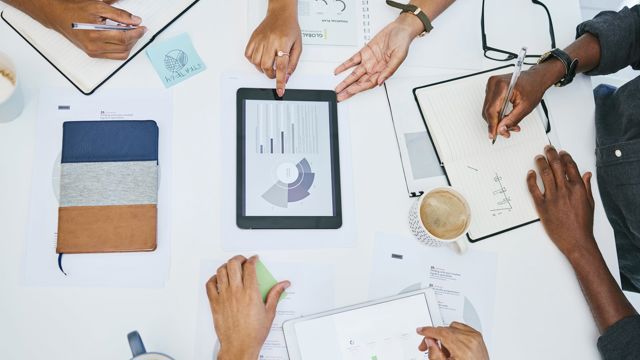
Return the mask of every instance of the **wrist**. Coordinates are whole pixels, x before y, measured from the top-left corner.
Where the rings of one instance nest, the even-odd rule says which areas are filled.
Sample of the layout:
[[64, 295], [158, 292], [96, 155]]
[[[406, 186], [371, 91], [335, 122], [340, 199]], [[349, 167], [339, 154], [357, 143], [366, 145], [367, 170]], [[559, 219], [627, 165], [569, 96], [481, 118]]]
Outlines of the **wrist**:
[[568, 260], [574, 268], [579, 268], [584, 265], [591, 266], [599, 259], [603, 259], [593, 235], [589, 235], [581, 238], [579, 242], [582, 246], [577, 247], [569, 250], [564, 254]]
[[217, 360], [254, 360], [258, 359], [259, 351], [241, 350], [237, 351], [231, 350], [227, 351], [227, 348], [221, 348], [218, 354]]
[[539, 74], [540, 81], [545, 87], [547, 89], [553, 86], [563, 78], [566, 74], [566, 69], [563, 63], [559, 59], [555, 58], [550, 58], [542, 63], [534, 65], [529, 71], [536, 72], [534, 73]]
[[412, 39], [416, 38], [425, 31], [424, 25], [417, 16], [411, 13], [405, 13], [401, 13], [395, 21], [398, 25], [402, 27], [407, 29]]
[[268, 5], [267, 14], [273, 14], [277, 16], [293, 16], [297, 19], [297, 0], [269, 0]]

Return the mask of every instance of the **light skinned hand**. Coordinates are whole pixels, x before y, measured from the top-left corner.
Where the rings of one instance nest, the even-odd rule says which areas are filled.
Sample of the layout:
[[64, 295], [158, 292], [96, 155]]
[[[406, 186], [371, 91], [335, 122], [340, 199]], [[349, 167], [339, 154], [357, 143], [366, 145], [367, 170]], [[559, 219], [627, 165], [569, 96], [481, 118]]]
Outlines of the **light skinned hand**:
[[540, 103], [545, 92], [548, 88], [538, 77], [536, 70], [532, 69], [522, 72], [516, 83], [510, 99], [509, 100], [513, 106], [512, 111], [506, 114], [502, 120], [499, 119], [500, 114], [512, 75], [508, 74], [489, 77], [486, 87], [486, 94], [484, 102], [482, 116], [488, 124], [488, 133], [489, 139], [494, 139], [499, 135], [509, 139], [511, 131], [517, 132], [520, 131], [519, 123], [525, 117], [534, 110], [536, 106]]
[[[417, 329], [417, 333], [425, 337], [419, 346], [419, 351], [429, 351], [429, 360], [446, 360], [450, 359], [463, 360], [489, 360], [488, 352], [481, 334], [477, 331], [468, 325], [456, 322], [452, 322], [449, 327], [423, 327]], [[439, 340], [441, 347], [437, 346]]]
[[124, 31], [107, 31], [73, 30], [71, 26], [73, 22], [83, 23], [104, 24], [108, 19], [118, 23], [129, 25], [141, 25], [142, 19], [124, 10], [112, 6], [117, 0], [54, 0], [48, 2], [46, 8], [36, 11], [33, 17], [44, 25], [59, 32], [91, 57], [118, 60], [124, 60], [128, 58], [132, 48], [147, 30], [143, 25], [135, 29]]
[[257, 255], [248, 259], [239, 255], [232, 258], [225, 264], [219, 267], [216, 274], [207, 282], [206, 288], [214, 321], [214, 327], [220, 343], [219, 360], [256, 360], [271, 328], [275, 315], [277, 305], [283, 291], [291, 285], [287, 280], [277, 284], [270, 290], [266, 298], [266, 303], [263, 303], [258, 284], [256, 272]]
[[[255, 29], [245, 49], [245, 56], [257, 69], [271, 79], [276, 79], [276, 91], [280, 97], [284, 96], [286, 84], [290, 76], [295, 70], [299, 61], [302, 51], [301, 31], [297, 20], [297, 0], [286, 0], [282, 1], [269, 1], [269, 5], [267, 15], [260, 25]], [[277, 56], [279, 50], [289, 55]]]
[[388, 78], [392, 76], [407, 57], [410, 45], [415, 38], [421, 33], [424, 27], [418, 18], [412, 14], [401, 14], [397, 19], [389, 24], [382, 30], [356, 54], [336, 68], [334, 73], [337, 75], [347, 70], [355, 67], [351, 74], [344, 79], [335, 89], [338, 101], [343, 101], [358, 93], [383, 84]]
[[581, 176], [575, 161], [567, 152], [562, 151], [558, 154], [555, 148], [548, 145], [545, 149], [545, 156], [539, 154], [535, 160], [541, 178], [544, 185], [544, 192], [540, 190], [536, 182], [536, 172], [531, 169], [527, 175], [527, 183], [543, 226], [550, 237], [560, 250], [570, 261], [576, 257], [585, 254], [593, 254], [599, 251], [593, 235], [594, 201], [591, 189], [591, 182], [592, 174], [588, 172]]

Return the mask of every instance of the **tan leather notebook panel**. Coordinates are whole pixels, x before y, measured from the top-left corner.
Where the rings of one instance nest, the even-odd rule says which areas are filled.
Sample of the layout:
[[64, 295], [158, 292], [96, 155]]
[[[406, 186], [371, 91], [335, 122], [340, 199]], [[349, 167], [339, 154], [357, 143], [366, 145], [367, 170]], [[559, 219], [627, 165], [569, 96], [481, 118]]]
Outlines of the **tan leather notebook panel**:
[[117, 205], [115, 206], [83, 206], [63, 207], [59, 208], [57, 253], [98, 253], [119, 252], [152, 251], [157, 248], [157, 205]]

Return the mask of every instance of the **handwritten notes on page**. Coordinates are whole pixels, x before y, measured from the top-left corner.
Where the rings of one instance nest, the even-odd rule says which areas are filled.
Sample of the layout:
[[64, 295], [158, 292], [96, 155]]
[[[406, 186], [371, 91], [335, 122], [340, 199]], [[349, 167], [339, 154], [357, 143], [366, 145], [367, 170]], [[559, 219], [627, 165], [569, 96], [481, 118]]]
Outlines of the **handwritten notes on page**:
[[482, 115], [486, 83], [490, 76], [510, 72], [507, 68], [456, 80], [415, 89], [415, 94], [426, 124], [436, 147], [440, 160], [444, 165], [450, 183], [467, 198], [473, 214], [469, 234], [472, 239], [479, 239], [533, 221], [538, 218], [526, 184], [526, 175], [529, 169], [535, 169], [534, 157], [543, 152], [544, 147], [549, 144], [543, 124], [544, 113], [539, 108], [520, 122], [521, 132], [512, 134], [509, 139], [499, 137], [493, 146], [488, 136], [487, 125]]

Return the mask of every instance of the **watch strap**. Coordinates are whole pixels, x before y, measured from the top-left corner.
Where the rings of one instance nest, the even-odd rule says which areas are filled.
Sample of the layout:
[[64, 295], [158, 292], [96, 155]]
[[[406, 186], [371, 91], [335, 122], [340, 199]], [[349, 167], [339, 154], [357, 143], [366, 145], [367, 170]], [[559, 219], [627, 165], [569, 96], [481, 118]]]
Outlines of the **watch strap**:
[[579, 63], [578, 59], [572, 59], [567, 53], [560, 49], [555, 48], [544, 54], [540, 59], [539, 64], [553, 57], [558, 59], [564, 65], [565, 69], [565, 73], [564, 77], [559, 80], [554, 86], [561, 87], [566, 86], [572, 82], [576, 74], [576, 70]]
[[394, 1], [390, 0], [386, 0], [386, 4], [390, 6], [401, 10], [401, 13], [411, 13], [418, 17], [419, 20], [423, 23], [424, 27], [424, 32], [421, 33], [420, 36], [424, 36], [425, 34], [430, 32], [433, 28], [430, 20], [427, 16], [422, 9], [412, 4], [404, 4]]

